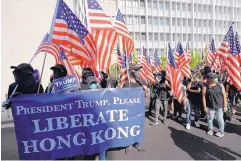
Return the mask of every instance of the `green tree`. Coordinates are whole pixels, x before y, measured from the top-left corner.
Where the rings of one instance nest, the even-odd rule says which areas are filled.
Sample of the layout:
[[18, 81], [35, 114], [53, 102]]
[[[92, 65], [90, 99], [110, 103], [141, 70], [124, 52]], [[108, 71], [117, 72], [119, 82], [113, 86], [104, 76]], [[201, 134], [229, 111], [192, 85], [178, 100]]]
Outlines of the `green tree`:
[[160, 59], [163, 69], [167, 68], [166, 67], [166, 57], [165, 56], [161, 56]]
[[117, 63], [110, 65], [109, 69], [110, 73], [110, 75], [113, 79], [117, 79], [120, 73], [120, 69]]
[[200, 65], [202, 61], [201, 57], [201, 53], [196, 49], [195, 49], [191, 51], [191, 54], [192, 60], [190, 64], [190, 68], [192, 69], [195, 68], [199, 63]]

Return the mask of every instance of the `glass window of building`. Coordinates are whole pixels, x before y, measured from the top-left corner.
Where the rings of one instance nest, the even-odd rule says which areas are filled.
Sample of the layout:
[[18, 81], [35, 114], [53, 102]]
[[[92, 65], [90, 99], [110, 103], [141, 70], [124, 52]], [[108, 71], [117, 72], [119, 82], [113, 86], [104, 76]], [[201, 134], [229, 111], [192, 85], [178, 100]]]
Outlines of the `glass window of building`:
[[183, 34], [183, 41], [187, 41], [186, 34]]
[[149, 0], [147, 1], [148, 5], [148, 8], [152, 8], [151, 0]]
[[153, 0], [153, 8], [156, 9], [157, 7], [157, 1], [155, 0]]
[[188, 34], [188, 41], [192, 41], [192, 34]]
[[149, 49], [149, 56], [152, 56], [153, 54], [153, 49], [151, 49], [153, 48]]
[[132, 1], [131, 0], [127, 0], [127, 7], [132, 7]]
[[200, 23], [203, 21], [199, 20], [198, 21], [198, 27], [200, 28], [202, 24]]
[[160, 41], [164, 41], [164, 33], [160, 33]]
[[124, 8], [125, 4], [125, 0], [120, 0], [120, 6], [123, 6]]
[[140, 22], [139, 21], [139, 17], [137, 16], [134, 17], [134, 22], [135, 24], [139, 24]]
[[176, 38], [176, 34], [173, 33], [172, 37], [172, 41], [178, 40]]
[[176, 3], [174, 2], [172, 2], [172, 10], [175, 10], [176, 8]]
[[180, 11], [181, 9], [181, 7], [180, 3], [177, 3], [177, 11]]
[[194, 12], [197, 12], [197, 6], [198, 5], [194, 4]]
[[169, 2], [165, 2], [165, 9], [169, 10]]
[[152, 41], [153, 37], [153, 34], [152, 33], [148, 33], [149, 41]]
[[184, 26], [184, 27], [188, 25], [186, 25], [187, 23], [187, 19], [184, 18], [182, 21], [183, 21], [182, 26]]
[[204, 23], [204, 27], [208, 26], [207, 25], [207, 21], [205, 19], [203, 25]]
[[188, 19], [188, 26], [190, 27], [192, 23], [192, 20], [190, 19]]
[[141, 33], [141, 40], [146, 40], [146, 33]]
[[135, 34], [135, 39], [136, 41], [140, 41], [140, 33], [138, 32], [136, 33]]
[[161, 1], [159, 1], [159, 9], [163, 9], [163, 2]]
[[172, 34], [168, 33], [166, 35], [166, 40], [169, 41], [171, 40], [171, 35]]
[[180, 26], [181, 26], [181, 21], [179, 17], [177, 20], [177, 25]]
[[211, 6], [209, 6], [209, 7], [209, 11], [211, 14], [212, 10]]
[[154, 25], [158, 25], [158, 18], [156, 17], [154, 17], [153, 22], [154, 20]]
[[176, 19], [174, 18], [172, 18], [172, 26], [175, 26], [176, 24]]
[[158, 41], [158, 33], [154, 33], [154, 41]]
[[141, 16], [141, 24], [146, 24], [145, 19], [145, 17], [143, 16]]
[[163, 24], [163, 17], [160, 17], [159, 20], [161, 27]]
[[152, 25], [152, 17], [148, 17], [148, 25]]
[[228, 14], [231, 14], [231, 7], [229, 7], [228, 12]]
[[169, 22], [169, 18], [166, 18], [166, 25], [167, 25], [171, 24]]
[[143, 8], [145, 7], [145, 3], [144, 0], [140, 0], [140, 7]]
[[202, 12], [202, 10], [201, 5], [196, 6], [198, 7], [198, 12]]
[[182, 6], [182, 10], [186, 10], [186, 4], [183, 3]]
[[188, 4], [188, 11], [191, 11], [191, 4]]
[[127, 24], [133, 24], [133, 20], [132, 16], [127, 16]]
[[204, 5], [203, 8], [203, 12], [207, 12], [206, 9], [206, 5]]
[[134, 36], [132, 35], [134, 35], [133, 32], [130, 32], [130, 35], [133, 40]]
[[138, 8], [138, 0], [133, 0], [133, 6], [134, 8]]

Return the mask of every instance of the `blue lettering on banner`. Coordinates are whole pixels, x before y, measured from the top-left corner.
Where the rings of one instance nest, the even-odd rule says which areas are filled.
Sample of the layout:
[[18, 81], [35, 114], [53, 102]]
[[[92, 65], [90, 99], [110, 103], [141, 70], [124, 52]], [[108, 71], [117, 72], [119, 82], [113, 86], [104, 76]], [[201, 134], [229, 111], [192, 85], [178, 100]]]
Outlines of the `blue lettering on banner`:
[[70, 75], [65, 77], [53, 80], [53, 82], [54, 88], [56, 92], [60, 92], [64, 93], [66, 92], [78, 90], [80, 87], [80, 85], [77, 77], [74, 73], [74, 75]]
[[89, 155], [102, 152], [110, 148], [119, 147], [123, 147], [142, 141], [144, 136], [144, 93], [142, 88], [124, 88], [122, 89], [98, 89], [86, 91], [78, 91], [66, 94], [61, 93], [49, 94], [23, 95], [11, 99], [12, 103], [12, 111], [14, 120], [19, 154], [19, 158], [22, 160], [49, 160], [66, 157], [71, 157], [77, 155], [84, 154]]

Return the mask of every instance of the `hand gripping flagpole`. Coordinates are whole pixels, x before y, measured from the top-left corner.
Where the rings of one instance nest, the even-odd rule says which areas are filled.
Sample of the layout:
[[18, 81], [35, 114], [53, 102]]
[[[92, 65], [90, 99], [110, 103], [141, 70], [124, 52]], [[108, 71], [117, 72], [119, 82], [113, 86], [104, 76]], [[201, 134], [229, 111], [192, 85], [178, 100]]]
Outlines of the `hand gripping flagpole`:
[[46, 60], [48, 48], [49, 48], [49, 44], [51, 41], [52, 36], [53, 32], [54, 25], [57, 14], [58, 8], [60, 1], [61, 0], [57, 0], [56, 6], [54, 14], [52, 21], [50, 32], [48, 38], [48, 42], [49, 42], [47, 46], [47, 52], [46, 50], [44, 60], [43, 62], [42, 69], [40, 77], [40, 80], [37, 93], [39, 93], [42, 79], [43, 74]]

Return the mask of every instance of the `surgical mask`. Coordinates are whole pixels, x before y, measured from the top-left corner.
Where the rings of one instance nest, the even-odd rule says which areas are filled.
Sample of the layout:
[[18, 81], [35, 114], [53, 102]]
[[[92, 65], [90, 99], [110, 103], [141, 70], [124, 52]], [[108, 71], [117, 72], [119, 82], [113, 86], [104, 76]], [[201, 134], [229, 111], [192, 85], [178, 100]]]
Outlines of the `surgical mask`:
[[95, 83], [93, 83], [89, 85], [89, 89], [97, 89], [97, 84]]
[[218, 78], [214, 79], [213, 80], [214, 83], [218, 83]]

